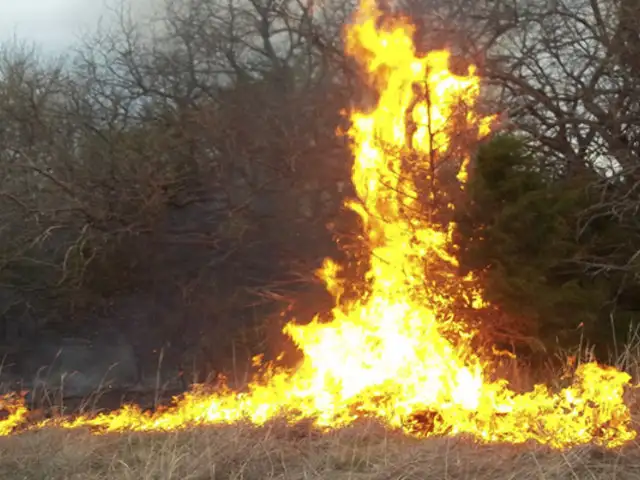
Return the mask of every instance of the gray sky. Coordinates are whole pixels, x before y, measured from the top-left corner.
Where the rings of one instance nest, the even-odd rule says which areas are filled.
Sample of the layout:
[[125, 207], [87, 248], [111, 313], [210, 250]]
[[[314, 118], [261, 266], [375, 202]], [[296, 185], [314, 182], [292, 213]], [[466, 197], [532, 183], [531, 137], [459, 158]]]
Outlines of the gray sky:
[[[107, 4], [114, 5], [113, 0], [108, 1], [102, 0], [0, 0], [0, 41], [4, 42], [15, 37], [21, 40], [34, 41], [41, 47], [44, 52], [60, 52], [72, 45], [81, 33], [88, 30], [94, 30], [100, 17], [108, 13]], [[136, 11], [149, 11], [152, 4], [159, 4], [162, 0], [129, 0]]]

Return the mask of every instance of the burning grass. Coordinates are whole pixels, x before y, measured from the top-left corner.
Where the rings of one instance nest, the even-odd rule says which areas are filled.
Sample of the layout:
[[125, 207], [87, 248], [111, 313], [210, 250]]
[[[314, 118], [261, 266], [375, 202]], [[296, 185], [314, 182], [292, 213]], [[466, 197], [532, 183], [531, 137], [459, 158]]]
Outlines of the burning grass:
[[[286, 418], [273, 418], [260, 428], [243, 421], [235, 424], [191, 428], [169, 432], [117, 432], [97, 436], [85, 427], [70, 430], [51, 427], [0, 437], [0, 477], [4, 480], [44, 479], [121, 480], [202, 480], [209, 479], [260, 480], [277, 479], [378, 480], [535, 479], [539, 480], [566, 479], [640, 479], [640, 446], [636, 440], [611, 450], [589, 444], [559, 451], [530, 441], [521, 445], [504, 444], [480, 444], [472, 437], [456, 436], [418, 439], [374, 421], [360, 420], [347, 427], [321, 432], [308, 421], [289, 426]], [[640, 371], [640, 337], [636, 333], [630, 340], [624, 353], [611, 362], [637, 376]], [[511, 383], [527, 390], [540, 378], [531, 379], [532, 372], [524, 366], [506, 362], [504, 368]], [[637, 390], [629, 390], [627, 402], [632, 408], [634, 430], [640, 425], [640, 411], [635, 407]], [[543, 375], [551, 383], [562, 376], [562, 372], [551, 370]], [[51, 409], [58, 412], [62, 406], [53, 404]]]
[[206, 427], [168, 433], [118, 433], [96, 436], [84, 430], [67, 430], [49, 429], [0, 438], [0, 478], [5, 480], [42, 479], [122, 480], [171, 479], [189, 480], [222, 479], [264, 480], [269, 479], [369, 479], [374, 480], [453, 479], [640, 479], [640, 450], [634, 442], [615, 452], [592, 446], [578, 447], [562, 452], [537, 445], [479, 445], [460, 436], [420, 440], [387, 430], [376, 423], [360, 422], [349, 427], [321, 434], [301, 425], [290, 427], [276, 419], [261, 427], [239, 424], [231, 426]]

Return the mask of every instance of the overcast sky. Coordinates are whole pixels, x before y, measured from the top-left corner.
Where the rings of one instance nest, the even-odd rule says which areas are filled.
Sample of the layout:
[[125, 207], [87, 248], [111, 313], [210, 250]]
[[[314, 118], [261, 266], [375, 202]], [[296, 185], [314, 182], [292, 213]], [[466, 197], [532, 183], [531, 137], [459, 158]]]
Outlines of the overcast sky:
[[[87, 0], [0, 0], [0, 41], [4, 42], [15, 37], [22, 40], [34, 41], [46, 52], [62, 52], [76, 41], [78, 35], [87, 30], [93, 30], [101, 16], [107, 14], [108, 10], [106, 5], [114, 5], [114, 0]], [[147, 11], [153, 3], [159, 4], [161, 0], [130, 0], [137, 11]]]

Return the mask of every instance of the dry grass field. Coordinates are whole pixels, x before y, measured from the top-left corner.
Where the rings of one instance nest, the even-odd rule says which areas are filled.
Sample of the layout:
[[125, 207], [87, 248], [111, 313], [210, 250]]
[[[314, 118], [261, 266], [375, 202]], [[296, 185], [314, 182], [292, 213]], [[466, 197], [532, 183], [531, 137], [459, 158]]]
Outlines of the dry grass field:
[[640, 479], [640, 449], [635, 442], [617, 451], [608, 451], [592, 446], [576, 448], [562, 452], [535, 445], [479, 445], [468, 439], [454, 438], [412, 439], [395, 432], [389, 432], [374, 424], [361, 424], [326, 434], [314, 434], [306, 429], [287, 427], [274, 423], [264, 427], [236, 426], [196, 429], [182, 432], [145, 434], [131, 433], [97, 436], [85, 431], [41, 430], [0, 439], [0, 478], [4, 480], [49, 479], [112, 480], [206, 480], [326, 479], [330, 480], [365, 479], [369, 480], [468, 479], [498, 480], [551, 479]]

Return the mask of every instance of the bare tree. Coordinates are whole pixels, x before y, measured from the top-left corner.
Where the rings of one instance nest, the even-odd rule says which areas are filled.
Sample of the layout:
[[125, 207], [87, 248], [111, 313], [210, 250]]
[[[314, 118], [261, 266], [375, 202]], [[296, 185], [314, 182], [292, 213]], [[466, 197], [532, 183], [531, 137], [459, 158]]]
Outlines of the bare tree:
[[[156, 319], [157, 327], [186, 348], [207, 348], [202, 330], [214, 331], [208, 361], [220, 354], [219, 337], [230, 335], [257, 304], [287, 301], [287, 293], [305, 283], [331, 243], [324, 224], [341, 206], [341, 188], [350, 171], [347, 150], [334, 133], [350, 94], [344, 87], [349, 66], [337, 49], [342, 24], [334, 23], [348, 10], [294, 0], [232, 2], [196, 0], [168, 3], [162, 15], [142, 24], [123, 3], [113, 11], [111, 21], [88, 37], [64, 62], [48, 64], [28, 50], [6, 49], [0, 59], [0, 140], [0, 201], [3, 223], [0, 233], [0, 293], [17, 292], [20, 303], [37, 307], [34, 317], [68, 323], [75, 312], [81, 320], [93, 307], [109, 307], [115, 299], [149, 290], [164, 300], [177, 292], [184, 304], [165, 324]], [[2, 315], [15, 320], [15, 309]], [[192, 333], [180, 334], [186, 323]]]

